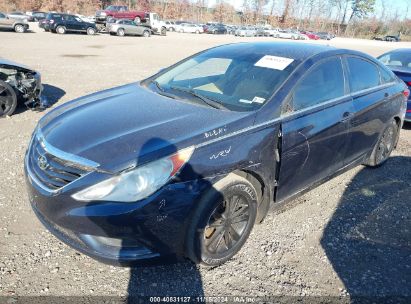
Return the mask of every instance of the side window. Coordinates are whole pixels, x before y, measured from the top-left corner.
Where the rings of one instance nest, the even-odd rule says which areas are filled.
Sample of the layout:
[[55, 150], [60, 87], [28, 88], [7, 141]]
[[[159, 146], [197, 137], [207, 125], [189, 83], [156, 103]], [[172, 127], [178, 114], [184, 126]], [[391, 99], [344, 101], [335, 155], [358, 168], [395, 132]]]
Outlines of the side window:
[[1, 13], [0, 14], [0, 18], [5, 18], [5, 15]]
[[380, 67], [380, 71], [381, 75], [382, 83], [389, 83], [395, 81], [395, 76], [392, 72], [387, 70], [387, 69]]
[[336, 57], [327, 59], [318, 64], [304, 75], [302, 79], [295, 88], [292, 96], [293, 110], [296, 111], [316, 105], [329, 100], [344, 96], [345, 95], [344, 74], [341, 59]]
[[351, 90], [352, 92], [356, 92], [378, 86], [380, 83], [380, 78], [379, 71], [378, 67], [374, 64], [365, 60], [355, 57], [347, 57], [347, 61], [350, 73], [349, 77]]

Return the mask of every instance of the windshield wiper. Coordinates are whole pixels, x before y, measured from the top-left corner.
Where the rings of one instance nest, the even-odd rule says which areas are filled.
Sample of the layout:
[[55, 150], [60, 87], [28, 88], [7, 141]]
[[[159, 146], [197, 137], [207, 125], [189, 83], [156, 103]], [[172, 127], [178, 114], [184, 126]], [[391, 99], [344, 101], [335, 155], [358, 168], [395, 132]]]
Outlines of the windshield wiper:
[[161, 95], [169, 98], [175, 99], [177, 98], [173, 95], [169, 94], [168, 95], [165, 91], [163, 87], [161, 87], [161, 85], [155, 80], [151, 81], [151, 83], [152, 83], [157, 87], [158, 91], [157, 93]]
[[191, 89], [187, 89], [179, 87], [170, 86], [169, 88], [173, 90], [180, 91], [186, 93], [188, 93], [197, 98], [201, 100], [201, 101], [209, 106], [210, 106], [217, 109], [227, 109], [226, 107], [219, 102], [215, 100], [211, 99], [196, 93], [195, 91]]
[[155, 84], [155, 85], [158, 89], [159, 90], [163, 92], [164, 92], [163, 86], [162, 88], [161, 85], [157, 82], [159, 81], [153, 80], [152, 79], [151, 83]]

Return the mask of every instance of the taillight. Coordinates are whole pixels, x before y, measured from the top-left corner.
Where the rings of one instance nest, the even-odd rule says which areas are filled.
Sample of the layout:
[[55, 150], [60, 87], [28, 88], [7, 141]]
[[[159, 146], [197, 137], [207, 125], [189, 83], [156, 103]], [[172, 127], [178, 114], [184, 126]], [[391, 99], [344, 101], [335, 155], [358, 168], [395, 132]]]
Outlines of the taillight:
[[51, 24], [55, 23], [54, 22], [54, 20], [52, 19], [48, 22]]
[[407, 86], [411, 86], [411, 81], [408, 81], [406, 82]]
[[406, 89], [403, 91], [403, 95], [408, 99], [408, 98], [410, 95], [410, 90]]

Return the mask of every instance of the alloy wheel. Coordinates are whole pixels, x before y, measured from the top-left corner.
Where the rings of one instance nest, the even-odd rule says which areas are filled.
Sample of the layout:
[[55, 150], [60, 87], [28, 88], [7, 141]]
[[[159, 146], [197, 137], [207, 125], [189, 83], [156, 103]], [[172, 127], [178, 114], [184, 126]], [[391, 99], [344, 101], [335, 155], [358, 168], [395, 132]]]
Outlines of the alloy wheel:
[[384, 132], [380, 140], [376, 153], [376, 163], [379, 164], [383, 162], [388, 158], [392, 151], [394, 146], [395, 135], [395, 131], [393, 126], [389, 126]]
[[5, 115], [9, 115], [12, 110], [15, 106], [14, 104], [15, 102], [15, 98], [12, 93], [9, 89], [5, 84], [0, 82], [0, 117], [1, 117]]
[[19, 33], [23, 33], [25, 31], [24, 26], [20, 25], [16, 25], [15, 28], [15, 32]]
[[233, 248], [241, 238], [246, 230], [247, 225], [251, 218], [249, 208], [247, 201], [244, 197], [237, 195], [233, 195], [218, 205], [216, 209], [212, 213], [204, 230], [204, 247], [212, 255], [216, 254], [217, 255], [224, 254]]

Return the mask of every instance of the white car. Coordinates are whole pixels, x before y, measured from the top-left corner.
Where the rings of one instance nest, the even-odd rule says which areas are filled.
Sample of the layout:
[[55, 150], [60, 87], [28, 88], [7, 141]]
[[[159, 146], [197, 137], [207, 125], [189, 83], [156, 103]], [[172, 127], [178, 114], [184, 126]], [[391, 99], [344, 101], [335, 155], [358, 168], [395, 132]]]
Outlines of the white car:
[[256, 36], [257, 32], [257, 29], [253, 27], [241, 27], [235, 31], [235, 36], [246, 37], [251, 37]]
[[294, 32], [289, 30], [279, 30], [277, 34], [275, 34], [274, 38], [282, 38], [296, 40], [302, 39], [301, 38], [300, 34]]
[[181, 24], [180, 27], [179, 31], [182, 33], [194, 33], [199, 34], [204, 32], [204, 31], [202, 27], [195, 24], [190, 24], [184, 23], [186, 24]]
[[165, 21], [165, 25], [167, 29], [167, 31], [175, 31], [176, 29], [176, 25], [174, 21]]
[[265, 28], [264, 29], [265, 36], [270, 36], [274, 37], [279, 33], [279, 29]]

